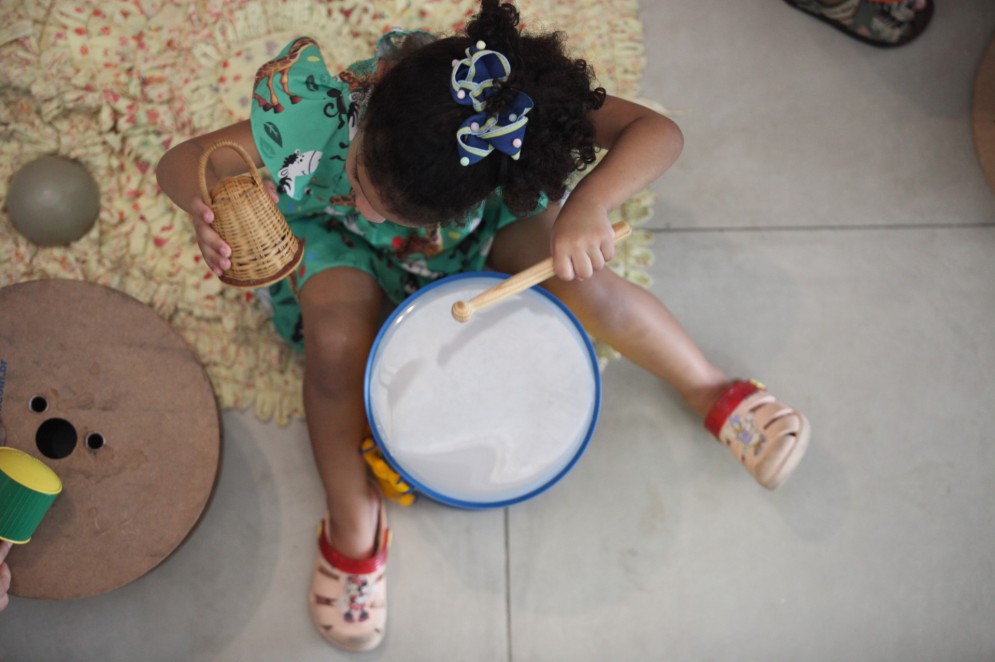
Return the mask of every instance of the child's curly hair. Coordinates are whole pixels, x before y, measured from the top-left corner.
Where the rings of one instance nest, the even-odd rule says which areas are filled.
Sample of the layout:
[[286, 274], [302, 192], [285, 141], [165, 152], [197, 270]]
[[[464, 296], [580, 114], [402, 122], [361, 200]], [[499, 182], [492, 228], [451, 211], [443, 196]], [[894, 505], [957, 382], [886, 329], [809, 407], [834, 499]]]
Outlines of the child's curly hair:
[[[605, 89], [593, 86], [594, 72], [584, 59], [572, 59], [565, 53], [563, 33], [519, 34], [519, 14], [515, 6], [495, 0], [482, 0], [479, 12], [467, 23], [465, 35], [440, 39], [403, 54], [374, 87], [363, 122], [362, 156], [371, 180], [390, 211], [408, 223], [428, 225], [462, 219], [499, 186], [506, 205], [515, 213], [528, 213], [536, 207], [542, 192], [554, 201], [564, 196], [568, 175], [595, 162], [595, 128], [588, 114], [605, 103]], [[473, 166], [461, 166], [457, 146], [456, 130], [475, 110], [454, 102], [449, 89], [454, 60], [464, 59], [466, 49], [480, 40], [509, 59], [511, 75], [486, 102], [486, 112], [500, 112], [512, 102], [518, 89], [531, 96], [535, 105], [529, 113], [520, 159], [516, 161], [497, 150]]]

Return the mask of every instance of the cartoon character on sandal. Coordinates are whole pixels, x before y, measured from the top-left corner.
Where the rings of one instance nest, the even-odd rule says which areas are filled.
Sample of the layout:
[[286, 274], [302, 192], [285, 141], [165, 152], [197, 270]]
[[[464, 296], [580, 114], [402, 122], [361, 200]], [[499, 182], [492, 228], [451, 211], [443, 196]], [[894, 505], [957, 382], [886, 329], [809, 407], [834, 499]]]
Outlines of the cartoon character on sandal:
[[934, 0], [785, 0], [789, 5], [807, 13], [858, 40], [869, 45], [886, 48], [904, 45], [916, 38], [925, 30], [933, 14]]
[[347, 651], [358, 652], [371, 650], [379, 645], [384, 636], [387, 616], [386, 573], [387, 552], [390, 540], [383, 497], [374, 488], [379, 504], [377, 532], [373, 555], [365, 559], [352, 559], [338, 552], [329, 541], [327, 517], [322, 520], [318, 532], [318, 547], [309, 595], [309, 606], [313, 621], [324, 638], [331, 643]]
[[781, 485], [799, 464], [808, 446], [811, 426], [805, 416], [768, 393], [764, 385], [752, 380], [737, 380], [720, 396], [705, 418], [705, 427], [721, 442], [726, 444], [747, 470], [761, 485], [772, 490]]

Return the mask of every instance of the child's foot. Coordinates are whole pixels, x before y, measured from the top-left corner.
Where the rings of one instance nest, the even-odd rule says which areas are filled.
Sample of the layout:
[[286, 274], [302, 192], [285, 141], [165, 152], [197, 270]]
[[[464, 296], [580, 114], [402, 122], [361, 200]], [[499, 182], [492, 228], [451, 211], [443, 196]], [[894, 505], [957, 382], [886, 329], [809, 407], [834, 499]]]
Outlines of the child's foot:
[[879, 47], [895, 47], [909, 43], [924, 31], [932, 16], [934, 4], [932, 0], [843, 0], [835, 3], [828, 0], [784, 0], [790, 5], [811, 15], [862, 42]]
[[775, 489], [789, 476], [799, 463], [807, 448], [810, 435], [810, 424], [801, 413], [785, 405], [769, 394], [760, 383], [752, 381], [736, 381], [719, 398], [705, 418], [705, 427], [728, 447], [760, 484], [769, 489]]
[[336, 646], [352, 652], [368, 651], [378, 646], [384, 637], [387, 613], [385, 572], [390, 535], [387, 525], [383, 499], [377, 494], [379, 509], [376, 539], [372, 556], [359, 560], [346, 557], [333, 547], [327, 535], [327, 517], [320, 523], [318, 535], [318, 548], [309, 596], [309, 603], [312, 619], [323, 637]]

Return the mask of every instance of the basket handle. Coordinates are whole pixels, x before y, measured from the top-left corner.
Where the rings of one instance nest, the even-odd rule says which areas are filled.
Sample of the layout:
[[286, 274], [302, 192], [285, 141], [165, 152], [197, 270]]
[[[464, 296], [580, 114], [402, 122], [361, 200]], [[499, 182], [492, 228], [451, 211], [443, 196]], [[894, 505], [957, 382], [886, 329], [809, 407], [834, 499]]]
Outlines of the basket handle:
[[257, 186], [261, 186], [262, 184], [260, 175], [252, 159], [243, 147], [237, 143], [231, 140], [220, 140], [207, 148], [203, 153], [200, 158], [198, 169], [200, 191], [204, 202], [210, 207], [213, 201], [208, 190], [206, 182], [206, 169], [209, 156], [217, 149], [227, 147], [236, 151], [241, 157], [247, 166], [253, 180]]

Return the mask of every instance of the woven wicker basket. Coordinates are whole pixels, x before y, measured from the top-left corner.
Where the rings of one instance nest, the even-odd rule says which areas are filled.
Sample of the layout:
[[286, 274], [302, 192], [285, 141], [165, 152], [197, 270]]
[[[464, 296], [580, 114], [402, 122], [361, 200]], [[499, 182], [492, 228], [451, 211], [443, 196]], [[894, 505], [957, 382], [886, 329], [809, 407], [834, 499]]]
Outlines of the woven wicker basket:
[[[224, 140], [213, 144], [203, 153], [199, 165], [199, 180], [202, 198], [214, 212], [213, 228], [232, 249], [231, 266], [221, 277], [222, 281], [233, 286], [251, 288], [266, 286], [282, 279], [292, 273], [298, 266], [303, 255], [303, 245], [292, 233], [286, 221], [264, 187], [259, 172], [247, 152], [235, 142]], [[233, 149], [242, 157], [249, 169], [249, 174], [222, 179], [209, 193], [205, 177], [208, 158], [213, 151], [225, 147]]]

